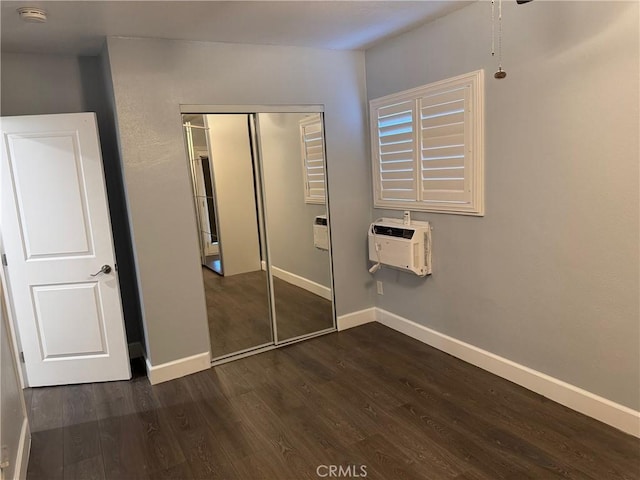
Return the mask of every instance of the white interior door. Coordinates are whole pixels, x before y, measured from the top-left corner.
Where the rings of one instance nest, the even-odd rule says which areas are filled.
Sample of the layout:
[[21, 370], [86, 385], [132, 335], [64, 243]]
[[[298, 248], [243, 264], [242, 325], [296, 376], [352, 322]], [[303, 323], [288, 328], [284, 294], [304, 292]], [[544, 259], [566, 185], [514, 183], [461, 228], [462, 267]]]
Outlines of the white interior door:
[[8, 262], [7, 271], [26, 367], [27, 381], [30, 386], [39, 386], [130, 379], [130, 370], [104, 180], [95, 116], [92, 112], [73, 114], [2, 117], [1, 212], [0, 225]]

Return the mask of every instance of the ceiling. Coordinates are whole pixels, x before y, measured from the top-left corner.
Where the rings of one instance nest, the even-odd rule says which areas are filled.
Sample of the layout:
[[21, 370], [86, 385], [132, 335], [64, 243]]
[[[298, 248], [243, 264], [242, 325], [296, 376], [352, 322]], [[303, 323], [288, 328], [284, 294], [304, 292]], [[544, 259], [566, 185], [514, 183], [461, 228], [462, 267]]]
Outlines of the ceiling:
[[[365, 49], [380, 41], [468, 5], [472, 1], [398, 1], [304, 1], [81, 1], [2, 1], [0, 2], [1, 32], [1, 49], [6, 52], [93, 55], [99, 53], [106, 36], [146, 37], [233, 43], [284, 45], [343, 50]], [[24, 23], [18, 16], [16, 10], [23, 6], [38, 7], [46, 10], [49, 18], [45, 24]]]

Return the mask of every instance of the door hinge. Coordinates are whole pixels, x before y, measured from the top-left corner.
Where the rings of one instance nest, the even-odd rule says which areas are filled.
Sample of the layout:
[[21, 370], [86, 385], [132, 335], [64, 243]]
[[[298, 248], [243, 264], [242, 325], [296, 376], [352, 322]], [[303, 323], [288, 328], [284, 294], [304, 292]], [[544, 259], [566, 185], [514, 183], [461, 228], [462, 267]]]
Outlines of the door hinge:
[[24, 353], [25, 352], [21, 351], [19, 352], [19, 356], [21, 363], [25, 363], [25, 360]]
[[6, 254], [3, 253], [2, 256], [2, 265], [7, 266], [8, 266], [8, 264]]

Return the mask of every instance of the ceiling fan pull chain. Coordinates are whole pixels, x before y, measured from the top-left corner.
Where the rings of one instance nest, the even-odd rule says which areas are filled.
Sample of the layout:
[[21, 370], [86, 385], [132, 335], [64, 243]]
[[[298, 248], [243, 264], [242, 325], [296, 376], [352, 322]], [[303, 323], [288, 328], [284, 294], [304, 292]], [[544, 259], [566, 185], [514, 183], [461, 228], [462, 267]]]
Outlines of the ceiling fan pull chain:
[[493, 58], [495, 55], [495, 0], [491, 0], [491, 54]]
[[499, 66], [498, 71], [494, 73], [494, 78], [498, 79], [502, 79], [506, 77], [506, 72], [502, 68], [502, 37], [503, 33], [502, 26], [502, 0], [498, 0], [498, 58]]

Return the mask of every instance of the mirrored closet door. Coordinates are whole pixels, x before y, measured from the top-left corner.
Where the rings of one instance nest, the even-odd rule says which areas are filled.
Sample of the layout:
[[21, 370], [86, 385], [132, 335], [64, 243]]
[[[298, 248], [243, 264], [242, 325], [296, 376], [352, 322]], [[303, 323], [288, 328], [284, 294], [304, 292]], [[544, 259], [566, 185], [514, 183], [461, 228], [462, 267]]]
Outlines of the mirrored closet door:
[[333, 301], [329, 225], [327, 214], [326, 166], [323, 117], [321, 112], [288, 112], [224, 113], [182, 113], [192, 181], [213, 358], [219, 361], [335, 330]]
[[277, 341], [285, 341], [333, 327], [331, 263], [329, 254], [325, 180], [324, 137], [321, 113], [259, 113], [258, 123], [264, 187], [264, 199], [275, 317]]

